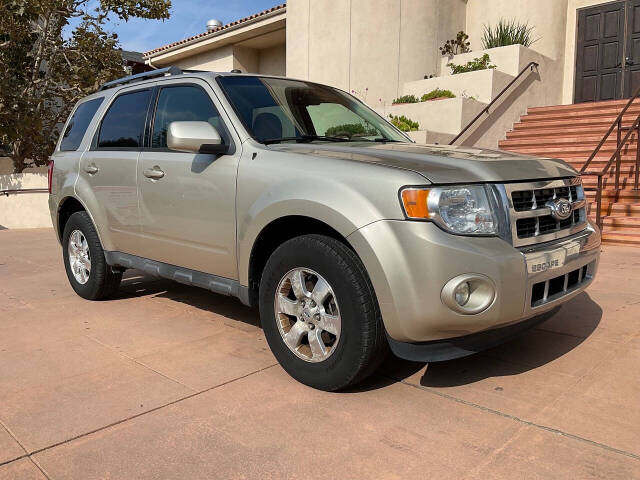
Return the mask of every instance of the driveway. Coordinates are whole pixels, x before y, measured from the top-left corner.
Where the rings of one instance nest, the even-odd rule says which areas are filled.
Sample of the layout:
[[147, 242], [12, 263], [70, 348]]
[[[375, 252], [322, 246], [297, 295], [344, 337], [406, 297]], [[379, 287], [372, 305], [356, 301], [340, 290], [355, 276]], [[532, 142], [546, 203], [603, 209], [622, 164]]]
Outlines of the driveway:
[[0, 230], [0, 479], [72, 478], [76, 479], [349, 478], [511, 478], [640, 478], [640, 249], [605, 246], [599, 276], [591, 288], [563, 307], [555, 317], [507, 345], [457, 361], [426, 365], [390, 359], [375, 377], [351, 392], [323, 393], [294, 382], [276, 363], [259, 328], [257, 313], [232, 299], [129, 271], [116, 299], [92, 303], [75, 296], [66, 280], [59, 247], [52, 230]]

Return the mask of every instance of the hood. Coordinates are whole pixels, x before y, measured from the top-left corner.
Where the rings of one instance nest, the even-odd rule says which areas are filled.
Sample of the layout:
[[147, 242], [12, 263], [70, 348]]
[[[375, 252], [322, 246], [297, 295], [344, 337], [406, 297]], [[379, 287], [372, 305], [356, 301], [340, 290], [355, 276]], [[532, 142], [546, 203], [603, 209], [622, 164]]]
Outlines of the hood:
[[407, 143], [378, 143], [360, 142], [346, 143], [339, 143], [304, 144], [288, 143], [269, 145], [271, 149], [286, 152], [327, 157], [374, 164], [416, 172], [434, 184], [487, 182], [505, 182], [574, 176], [578, 174], [576, 170], [560, 159], [526, 156], [503, 151], [489, 150], [469, 147], [442, 145], [422, 145]]

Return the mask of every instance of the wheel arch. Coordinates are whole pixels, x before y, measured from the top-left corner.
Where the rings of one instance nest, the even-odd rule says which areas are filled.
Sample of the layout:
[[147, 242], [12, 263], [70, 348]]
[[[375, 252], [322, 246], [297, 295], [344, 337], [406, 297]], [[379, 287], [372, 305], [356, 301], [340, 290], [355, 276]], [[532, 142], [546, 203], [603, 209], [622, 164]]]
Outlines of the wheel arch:
[[299, 236], [313, 234], [321, 234], [338, 240], [357, 254], [346, 238], [337, 229], [322, 221], [311, 217], [300, 215], [287, 215], [273, 220], [262, 228], [253, 243], [248, 261], [248, 278], [249, 300], [251, 305], [258, 305], [258, 289], [264, 268], [268, 259], [275, 250], [286, 241]]
[[95, 228], [101, 244], [104, 247], [99, 230], [90, 211], [86, 207], [83, 202], [76, 197], [72, 196], [67, 196], [60, 201], [57, 214], [57, 229], [59, 242], [62, 243], [65, 226], [72, 214], [81, 211], [87, 212]]

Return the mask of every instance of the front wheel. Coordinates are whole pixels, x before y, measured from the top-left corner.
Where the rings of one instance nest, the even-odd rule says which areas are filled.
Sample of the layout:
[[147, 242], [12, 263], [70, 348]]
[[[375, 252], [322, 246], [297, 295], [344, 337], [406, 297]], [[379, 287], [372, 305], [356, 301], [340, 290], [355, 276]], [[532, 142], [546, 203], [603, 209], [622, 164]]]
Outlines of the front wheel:
[[265, 335], [272, 351], [285, 370], [300, 382], [318, 389], [334, 391], [356, 384], [374, 372], [386, 355], [387, 347], [382, 320], [372, 286], [362, 263], [352, 250], [334, 238], [318, 235], [308, 235], [295, 238], [284, 243], [271, 255], [265, 267], [260, 284], [260, 314]]
[[63, 255], [65, 268], [69, 282], [76, 293], [85, 299], [96, 300], [106, 298], [115, 292], [119, 286], [122, 276], [122, 272], [114, 272], [106, 262], [104, 254], [98, 235], [89, 215], [84, 210], [71, 215], [65, 226], [63, 236]]

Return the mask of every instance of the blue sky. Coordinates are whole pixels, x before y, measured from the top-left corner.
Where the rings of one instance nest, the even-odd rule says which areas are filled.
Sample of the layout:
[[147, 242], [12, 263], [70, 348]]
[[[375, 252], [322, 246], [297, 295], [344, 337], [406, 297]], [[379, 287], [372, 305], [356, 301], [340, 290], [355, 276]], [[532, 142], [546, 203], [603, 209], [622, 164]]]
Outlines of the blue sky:
[[123, 49], [143, 52], [206, 31], [206, 21], [213, 18], [220, 20], [224, 24], [267, 9], [284, 2], [284, 0], [172, 0], [171, 17], [163, 22], [137, 19], [132, 19], [128, 22], [115, 22], [110, 25], [112, 30], [118, 34], [121, 45]]

